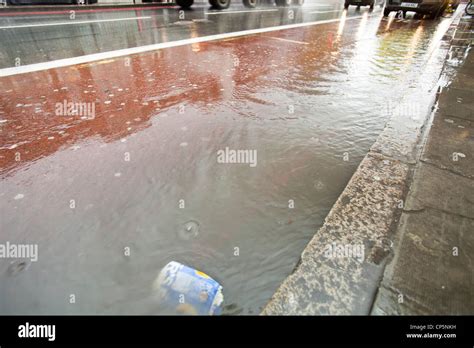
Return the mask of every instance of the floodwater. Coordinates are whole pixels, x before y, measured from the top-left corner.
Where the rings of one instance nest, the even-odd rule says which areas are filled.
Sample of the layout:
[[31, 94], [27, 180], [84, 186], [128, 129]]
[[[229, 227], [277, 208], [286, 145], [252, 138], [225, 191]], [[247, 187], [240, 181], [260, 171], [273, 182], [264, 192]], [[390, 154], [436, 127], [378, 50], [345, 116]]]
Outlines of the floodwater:
[[[432, 95], [447, 51], [441, 39], [450, 19], [435, 21], [382, 19], [379, 10], [372, 14], [363, 10], [358, 19], [344, 20], [338, 22], [182, 46], [131, 56], [1, 78], [0, 110], [1, 242], [38, 244], [38, 261], [0, 261], [0, 314], [159, 314], [151, 285], [162, 267], [173, 259], [207, 273], [223, 284], [226, 314], [258, 314], [285, 277], [290, 274], [307, 242], [311, 239], [357, 167], [388, 121], [391, 107], [415, 95], [421, 101]], [[217, 153], [224, 149], [257, 151], [255, 163], [220, 163]], [[57, 115], [58, 103], [79, 102], [94, 106], [93, 115]], [[423, 117], [428, 113], [423, 107], [416, 108]]]

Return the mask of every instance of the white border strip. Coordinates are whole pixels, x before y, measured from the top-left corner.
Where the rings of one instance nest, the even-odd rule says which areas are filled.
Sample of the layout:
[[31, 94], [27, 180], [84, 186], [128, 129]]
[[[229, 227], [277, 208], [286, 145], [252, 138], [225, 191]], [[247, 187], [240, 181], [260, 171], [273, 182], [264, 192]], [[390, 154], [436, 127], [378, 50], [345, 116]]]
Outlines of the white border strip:
[[[207, 36], [162, 43], [148, 45], [105, 52], [86, 55], [70, 58], [61, 59], [52, 61], [32, 64], [23, 66], [6, 68], [0, 69], [0, 77], [10, 76], [14, 75], [27, 73], [69, 66], [125, 56], [157, 50], [167, 48], [182, 46], [191, 44], [230, 38], [282, 30], [297, 28], [308, 26], [339, 22], [341, 18], [286, 25], [246, 30], [228, 33]], [[353, 17], [346, 17], [345, 20], [361, 19], [364, 16], [355, 16]]]
[[13, 29], [19, 28], [42, 27], [54, 26], [71, 25], [85, 24], [94, 23], [113, 22], [122, 21], [133, 20], [144, 19], [148, 19], [152, 17], [148, 16], [143, 16], [141, 17], [119, 18], [114, 19], [94, 20], [78, 21], [72, 20], [68, 22], [54, 22], [50, 23], [32, 24], [5, 26], [0, 27], [0, 29]]

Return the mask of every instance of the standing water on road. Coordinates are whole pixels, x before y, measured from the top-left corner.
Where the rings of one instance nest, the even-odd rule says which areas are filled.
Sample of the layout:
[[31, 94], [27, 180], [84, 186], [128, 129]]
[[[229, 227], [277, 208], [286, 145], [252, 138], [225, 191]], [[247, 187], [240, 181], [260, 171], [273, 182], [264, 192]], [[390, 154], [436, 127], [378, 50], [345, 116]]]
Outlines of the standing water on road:
[[[390, 106], [403, 103], [405, 97], [427, 100], [432, 96], [445, 54], [441, 39], [450, 19], [437, 21], [382, 19], [379, 11], [371, 14], [364, 10], [359, 18], [330, 23], [223, 40], [200, 43], [80, 65], [0, 78], [3, 91], [0, 96], [1, 241], [38, 245], [38, 260], [0, 264], [0, 314], [158, 314], [152, 285], [162, 267], [173, 260], [206, 272], [223, 286], [225, 303], [224, 314], [257, 314], [297, 263], [303, 248], [322, 224], [329, 210], [390, 117]], [[68, 104], [79, 102], [91, 107], [79, 115], [68, 113]], [[420, 116], [425, 117], [426, 110], [420, 109]]]

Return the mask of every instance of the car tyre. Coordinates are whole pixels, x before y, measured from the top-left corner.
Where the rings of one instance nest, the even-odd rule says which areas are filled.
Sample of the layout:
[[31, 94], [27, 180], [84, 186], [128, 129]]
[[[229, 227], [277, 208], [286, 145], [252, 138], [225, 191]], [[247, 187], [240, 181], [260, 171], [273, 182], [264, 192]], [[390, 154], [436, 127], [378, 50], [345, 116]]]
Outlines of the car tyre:
[[230, 5], [230, 0], [209, 0], [209, 2], [212, 6], [213, 8], [221, 10], [223, 9], [227, 9]]
[[192, 6], [194, 2], [194, 0], [176, 0], [176, 4], [181, 7], [186, 9]]
[[280, 7], [286, 7], [290, 6], [292, 1], [290, 0], [275, 0], [276, 5]]
[[249, 8], [253, 8], [257, 7], [258, 3], [258, 0], [243, 0], [243, 3], [245, 7]]

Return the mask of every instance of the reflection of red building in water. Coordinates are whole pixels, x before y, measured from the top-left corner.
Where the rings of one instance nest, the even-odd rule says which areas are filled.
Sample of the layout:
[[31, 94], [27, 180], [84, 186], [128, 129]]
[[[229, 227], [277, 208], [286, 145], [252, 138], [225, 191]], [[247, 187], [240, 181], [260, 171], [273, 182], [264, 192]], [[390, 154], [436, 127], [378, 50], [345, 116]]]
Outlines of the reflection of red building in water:
[[[220, 87], [214, 73], [204, 73], [193, 67], [186, 67], [187, 56], [196, 54], [188, 47], [182, 47], [170, 51], [153, 53], [110, 61], [101, 62], [4, 78], [2, 82], [7, 92], [2, 95], [2, 124], [0, 162], [2, 172], [9, 170], [24, 161], [30, 161], [49, 154], [61, 147], [71, 145], [79, 140], [98, 135], [106, 141], [118, 139], [147, 126], [147, 121], [154, 115], [179, 104], [192, 102], [211, 103], [220, 97]], [[57, 115], [56, 105], [63, 102], [94, 104], [95, 118], [77, 116]], [[15, 153], [20, 153], [21, 161], [15, 162]], [[169, 65], [185, 67], [181, 71]]]
[[[4, 174], [23, 163], [47, 156], [59, 149], [90, 137], [99, 136], [106, 142], [119, 139], [148, 126], [150, 118], [165, 112], [178, 114], [180, 105], [189, 105], [205, 114], [213, 103], [224, 100], [241, 101], [249, 100], [258, 101], [254, 96], [272, 83], [273, 88], [278, 88], [278, 81], [288, 81], [277, 77], [292, 73], [293, 65], [307, 66], [308, 74], [314, 74], [314, 70], [327, 63], [328, 51], [318, 50], [316, 46], [302, 46], [271, 39], [264, 35], [196, 44], [116, 59], [1, 78], [5, 92], [0, 95], [1, 109], [0, 171]], [[94, 104], [95, 117], [56, 115], [56, 104], [65, 102]], [[308, 30], [309, 42], [315, 34]], [[319, 64], [308, 64], [308, 57]], [[285, 36], [291, 35], [291, 31], [287, 31]]]

